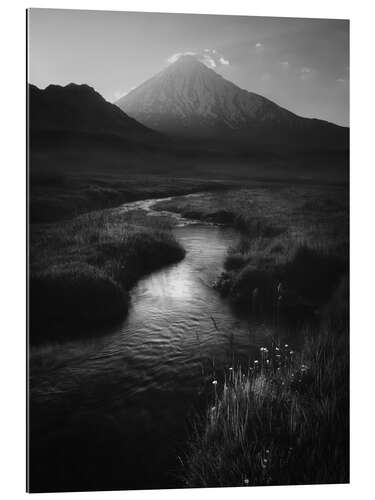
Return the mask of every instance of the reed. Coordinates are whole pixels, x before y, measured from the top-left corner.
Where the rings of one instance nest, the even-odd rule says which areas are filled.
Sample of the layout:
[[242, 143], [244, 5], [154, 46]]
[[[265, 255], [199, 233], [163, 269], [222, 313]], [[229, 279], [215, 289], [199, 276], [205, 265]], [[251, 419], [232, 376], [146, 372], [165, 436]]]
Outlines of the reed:
[[[273, 341], [267, 346], [261, 347], [257, 359], [252, 359], [247, 366], [231, 366], [219, 377], [216, 372], [214, 389], [210, 404], [205, 413], [195, 419], [187, 454], [183, 460], [183, 477], [185, 485], [192, 487], [310, 484], [319, 483], [344, 483], [349, 481], [349, 384], [348, 321], [347, 308], [343, 309], [342, 304], [347, 302], [347, 283], [344, 279], [326, 311], [325, 320], [318, 332], [307, 330], [300, 332], [306, 339], [299, 353], [289, 345]], [[336, 329], [332, 327], [332, 320], [340, 314], [342, 321]]]

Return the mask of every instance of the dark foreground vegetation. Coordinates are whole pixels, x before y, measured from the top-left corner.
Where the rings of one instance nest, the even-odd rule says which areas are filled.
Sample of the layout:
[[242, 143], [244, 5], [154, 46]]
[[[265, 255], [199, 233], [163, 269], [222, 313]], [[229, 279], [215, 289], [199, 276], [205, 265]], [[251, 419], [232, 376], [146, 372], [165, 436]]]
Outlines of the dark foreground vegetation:
[[[167, 487], [344, 482], [348, 480], [348, 326], [347, 295], [348, 249], [348, 207], [345, 166], [326, 167], [330, 162], [302, 166], [301, 160], [281, 164], [277, 159], [238, 159], [234, 162], [202, 159], [138, 154], [111, 157], [110, 152], [81, 153], [61, 152], [33, 152], [30, 179], [30, 332], [32, 345], [30, 368], [30, 440], [31, 490], [52, 491]], [[214, 285], [243, 314], [276, 324], [275, 339], [266, 341], [258, 359], [251, 358], [246, 365], [228, 361], [226, 372], [216, 371], [206, 409], [206, 395], [197, 402], [193, 387], [181, 387], [172, 394], [156, 390], [147, 401], [123, 390], [124, 379], [131, 378], [126, 366], [115, 376], [111, 366], [92, 388], [90, 372], [76, 378], [75, 371], [87, 354], [73, 341], [69, 345], [75, 364], [59, 352], [59, 341], [88, 335], [87, 343], [102, 341], [95, 331], [126, 315], [130, 287], [144, 274], [182, 258], [185, 252], [174, 238], [166, 219], [145, 216], [142, 212], [123, 213], [107, 209], [130, 201], [191, 193], [207, 191], [204, 195], [163, 201], [159, 207], [182, 213], [189, 217], [235, 227], [241, 234], [240, 242], [226, 255], [225, 270]], [[186, 423], [196, 405], [198, 416], [193, 414], [194, 430], [186, 441]], [[290, 326], [295, 343], [280, 340]], [[62, 371], [67, 386], [59, 393], [58, 375]], [[170, 412], [171, 396], [178, 412]], [[324, 186], [317, 183], [326, 175]], [[95, 357], [95, 348], [87, 350]], [[178, 435], [178, 444], [170, 437]]]
[[85, 328], [112, 322], [123, 317], [127, 310], [129, 301], [128, 290], [141, 276], [184, 257], [185, 251], [172, 235], [167, 224], [160, 219], [147, 217], [140, 212], [124, 213], [107, 210], [85, 214], [68, 221], [47, 225], [33, 226], [31, 233], [30, 286], [30, 337], [32, 342], [46, 340], [50, 341], [86, 333]]
[[300, 333], [305, 339], [301, 350], [297, 353], [287, 344], [283, 345], [275, 341], [261, 348], [258, 359], [251, 361], [247, 367], [230, 367], [219, 380], [213, 380], [214, 394], [206, 415], [197, 421], [184, 462], [184, 480], [186, 486], [199, 487], [344, 483], [349, 481], [349, 360], [348, 337], [348, 282], [344, 279], [337, 289], [325, 313], [324, 320], [317, 331], [306, 330]]
[[[183, 460], [182, 475], [185, 486], [198, 487], [338, 483], [349, 482], [349, 362], [348, 201], [345, 187], [307, 186], [272, 186], [172, 200], [160, 203], [158, 207], [174, 209], [189, 217], [236, 226], [241, 233], [240, 241], [229, 253], [225, 262], [225, 271], [216, 283], [217, 289], [243, 311], [262, 320], [273, 322], [275, 335], [260, 350], [258, 359], [250, 359], [248, 365], [232, 363], [224, 372], [213, 374], [211, 400], [207, 410], [195, 417], [188, 450]], [[287, 329], [296, 347], [280, 340]]]

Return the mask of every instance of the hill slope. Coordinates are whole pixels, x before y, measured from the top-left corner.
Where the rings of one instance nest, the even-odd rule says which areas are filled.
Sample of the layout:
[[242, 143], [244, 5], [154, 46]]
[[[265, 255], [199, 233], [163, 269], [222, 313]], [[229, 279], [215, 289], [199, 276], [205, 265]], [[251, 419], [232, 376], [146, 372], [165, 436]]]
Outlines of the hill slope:
[[120, 108], [141, 123], [160, 132], [192, 138], [206, 138], [241, 142], [251, 144], [282, 144], [294, 147], [305, 146], [327, 147], [335, 149], [346, 148], [348, 143], [348, 129], [320, 120], [302, 118], [259, 95], [242, 89], [227, 80], [191, 56], [184, 56], [116, 102]]
[[72, 83], [66, 86], [49, 85], [44, 91], [33, 85], [29, 85], [29, 114], [30, 132], [32, 141], [55, 144], [59, 140], [71, 142], [119, 142], [153, 142], [159, 135], [130, 117], [116, 106], [108, 102], [97, 92], [87, 85], [78, 85]]

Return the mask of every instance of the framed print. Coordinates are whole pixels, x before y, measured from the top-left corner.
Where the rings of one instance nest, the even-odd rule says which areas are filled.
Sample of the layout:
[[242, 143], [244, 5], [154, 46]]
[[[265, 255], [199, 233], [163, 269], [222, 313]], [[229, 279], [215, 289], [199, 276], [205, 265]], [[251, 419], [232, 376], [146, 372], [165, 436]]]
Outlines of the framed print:
[[349, 483], [349, 20], [41, 9], [27, 11], [28, 265], [28, 491], [53, 492]]

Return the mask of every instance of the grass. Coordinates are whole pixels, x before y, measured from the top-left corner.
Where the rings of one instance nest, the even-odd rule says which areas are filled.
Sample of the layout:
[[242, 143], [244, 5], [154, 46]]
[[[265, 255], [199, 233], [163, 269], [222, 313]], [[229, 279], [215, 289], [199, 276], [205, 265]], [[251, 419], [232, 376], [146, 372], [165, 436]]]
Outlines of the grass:
[[[273, 169], [272, 165], [244, 162], [236, 165], [191, 161], [183, 163], [154, 157], [138, 160], [120, 157], [116, 168], [107, 168], [107, 155], [97, 158], [58, 158], [60, 169], [56, 169], [51, 154], [32, 160], [31, 177], [31, 245], [30, 249], [31, 297], [31, 341], [44, 346], [33, 346], [32, 375], [40, 375], [42, 382], [31, 399], [32, 419], [31, 445], [34, 488], [99, 489], [133, 487], [265, 485], [348, 481], [348, 357], [347, 284], [343, 281], [331, 299], [332, 290], [348, 267], [347, 200], [345, 187], [332, 185], [322, 186], [308, 182], [303, 177], [310, 174], [318, 180], [326, 166], [301, 170], [299, 165]], [[96, 349], [68, 342], [68, 356], [62, 356], [59, 341], [88, 334], [87, 344], [104, 341], [93, 330], [125, 316], [129, 300], [128, 290], [144, 274], [183, 257], [184, 251], [174, 239], [165, 218], [144, 217], [141, 212], [123, 214], [109, 210], [76, 216], [89, 210], [109, 207], [133, 200], [191, 193], [203, 190], [209, 193], [161, 202], [158, 208], [174, 210], [189, 217], [237, 227], [241, 239], [228, 253], [223, 274], [217, 284], [220, 291], [251, 314], [274, 315], [281, 324], [279, 311], [289, 309], [293, 317], [299, 312], [304, 322], [318, 310], [319, 329], [300, 327], [296, 333], [305, 340], [299, 350], [276, 341], [266, 344], [257, 357], [243, 366], [232, 364], [223, 374], [217, 371], [210, 390], [208, 410], [193, 418], [194, 428], [186, 447], [181, 439], [182, 477], [175, 478], [176, 456], [170, 423], [163, 441], [154, 440], [163, 418], [154, 419], [163, 408], [170, 415], [169, 401], [158, 391], [151, 405], [150, 420], [140, 418], [147, 413], [144, 400], [139, 401], [139, 413], [133, 411], [136, 404], [127, 393], [120, 394], [126, 418], [118, 426], [115, 420], [118, 398], [111, 398], [110, 386], [122, 387], [114, 375], [106, 376], [99, 387], [91, 387], [85, 378], [75, 378], [70, 357], [78, 364]], [[55, 369], [72, 370], [66, 397], [60, 399]], [[152, 450], [170, 446], [173, 460], [157, 464]], [[182, 409], [174, 423], [183, 426], [187, 414]], [[96, 405], [89, 414], [84, 412], [85, 398]], [[99, 411], [91, 391], [101, 391]], [[71, 420], [74, 410], [83, 407], [78, 421]], [[281, 296], [285, 302], [281, 308], [276, 300]], [[260, 171], [264, 172], [264, 180], [258, 179]], [[183, 387], [181, 398], [186, 399]]]
[[31, 171], [30, 178], [30, 220], [31, 224], [48, 223], [69, 219], [75, 216], [91, 211], [119, 206], [124, 203], [145, 199], [187, 194], [193, 192], [208, 189], [223, 189], [223, 183], [189, 178], [179, 179], [172, 176], [166, 177], [151, 174], [143, 175], [137, 173], [104, 171], [97, 172], [49, 170], [46, 166]]
[[117, 206], [123, 203], [149, 198], [157, 198], [203, 191], [227, 190], [231, 188], [239, 188], [257, 183], [276, 184], [281, 182], [313, 182], [317, 179], [325, 179], [329, 182], [347, 182], [348, 173], [347, 158], [317, 157], [312, 155], [300, 157], [273, 158], [243, 157], [204, 150], [196, 151], [191, 150], [189, 154], [172, 150], [168, 152], [144, 151], [117, 151], [112, 149], [96, 147], [95, 148], [71, 149], [66, 145], [60, 149], [32, 149], [30, 155], [30, 198], [29, 211], [31, 223], [47, 223], [66, 219], [90, 211]]
[[289, 314], [299, 315], [305, 320], [308, 313], [312, 313], [328, 299], [341, 276], [348, 268], [348, 241], [347, 192], [345, 187], [302, 184], [293, 186], [277, 185], [260, 186], [238, 190], [229, 190], [223, 193], [210, 193], [160, 202], [157, 208], [175, 210], [185, 216], [207, 221], [214, 221], [237, 228], [241, 236], [238, 243], [230, 250], [224, 263], [225, 271], [217, 281], [216, 286], [222, 294], [244, 309], [250, 312], [254, 309], [268, 313], [274, 309], [275, 301], [279, 301], [280, 308]]
[[[284, 318], [292, 316], [296, 319], [299, 315], [303, 321], [316, 312], [318, 308], [328, 300], [341, 277], [347, 270], [348, 265], [345, 258], [323, 248], [314, 248], [303, 244], [295, 249], [293, 256], [289, 259], [284, 256], [284, 261], [273, 256], [268, 254], [266, 249], [262, 251], [256, 246], [255, 257], [249, 257], [248, 252], [246, 258], [229, 256], [226, 262], [226, 266], [229, 271], [222, 276], [217, 285], [221, 292], [243, 308], [255, 312], [269, 313], [275, 310], [278, 315], [282, 314]], [[260, 245], [257, 240], [256, 245]]]
[[195, 415], [188, 450], [182, 460], [182, 480], [186, 487], [204, 487], [334, 483], [349, 482], [349, 429], [348, 270], [348, 200], [345, 186], [294, 185], [269, 185], [159, 202], [159, 208], [174, 210], [186, 216], [236, 227], [240, 234], [239, 242], [229, 251], [224, 264], [225, 270], [216, 283], [218, 290], [251, 316], [257, 316], [262, 322], [271, 320], [282, 336], [287, 328], [295, 334], [297, 349], [276, 339], [260, 349], [258, 359], [251, 359], [247, 365], [232, 365], [223, 373], [213, 375], [210, 402], [203, 415]]
[[189, 487], [199, 487], [344, 483], [349, 481], [349, 363], [348, 340], [348, 281], [343, 279], [325, 312], [325, 317], [318, 332], [304, 331], [305, 342], [300, 352], [295, 352], [288, 344], [282, 345], [275, 341], [260, 350], [258, 359], [250, 361], [247, 367], [231, 367], [218, 379], [213, 380], [213, 392], [210, 405], [203, 417], [195, 420], [195, 426], [183, 464], [183, 474], [184, 484]]
[[31, 341], [54, 340], [62, 336], [66, 338], [68, 330], [74, 335], [85, 333], [85, 327], [103, 324], [120, 319], [126, 314], [129, 300], [128, 291], [141, 276], [183, 258], [186, 253], [173, 236], [167, 222], [161, 218], [151, 218], [140, 212], [126, 213], [108, 210], [87, 214], [64, 222], [47, 225], [33, 226], [31, 231], [30, 272], [30, 312]]

